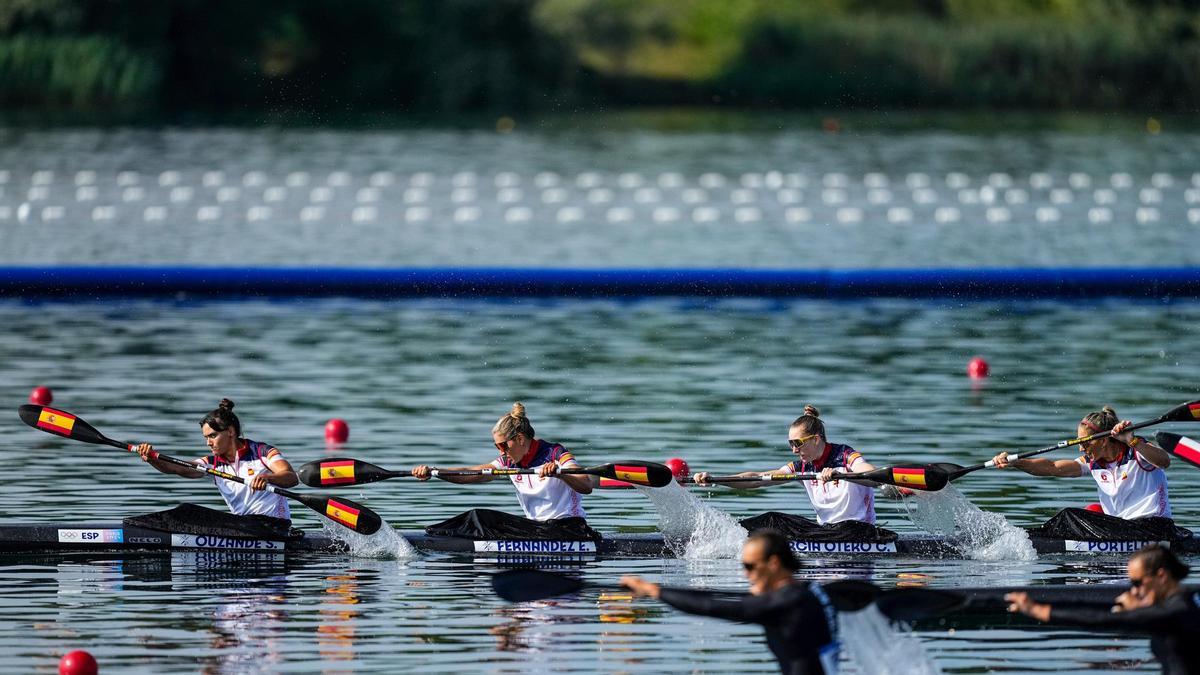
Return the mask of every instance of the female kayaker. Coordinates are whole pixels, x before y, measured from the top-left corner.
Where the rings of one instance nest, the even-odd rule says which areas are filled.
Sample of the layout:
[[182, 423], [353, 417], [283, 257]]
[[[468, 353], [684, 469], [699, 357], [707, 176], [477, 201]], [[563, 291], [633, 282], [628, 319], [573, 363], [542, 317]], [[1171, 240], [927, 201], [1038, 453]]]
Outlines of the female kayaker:
[[[580, 468], [572, 453], [562, 445], [538, 439], [522, 403], [516, 402], [509, 413], [500, 417], [492, 428], [492, 441], [500, 455], [489, 463], [465, 467], [435, 467], [420, 465], [411, 470], [412, 476], [420, 480], [427, 480], [435, 475], [434, 471], [481, 471], [490, 468], [536, 468], [536, 474], [509, 475], [525, 515], [525, 520], [497, 511], [477, 509], [440, 524], [426, 528], [429, 533], [476, 538], [511, 538], [525, 534], [532, 538], [544, 539], [553, 537], [598, 539], [599, 535], [587, 526], [581, 496], [590, 493], [598, 480], [591, 475], [577, 474], [559, 474], [559, 468]], [[448, 482], [464, 484], [488, 482], [498, 477], [484, 474], [464, 476], [444, 475], [439, 472], [437, 477]], [[533, 523], [545, 523], [547, 527], [538, 527]]]
[[194, 464], [241, 476], [247, 482], [238, 483], [156, 459], [152, 456], [154, 449], [151, 444], [141, 444], [133, 448], [145, 461], [162, 473], [178, 475], [188, 478], [210, 478], [217, 487], [232, 513], [238, 515], [263, 515], [291, 521], [288, 498], [263, 489], [269, 484], [285, 488], [297, 485], [299, 480], [292, 467], [277, 448], [269, 444], [247, 439], [242, 436], [240, 421], [233, 412], [234, 402], [223, 398], [217, 408], [207, 414], [200, 422], [201, 431], [212, 454], [195, 460]]
[[[792, 514], [770, 513], [742, 521], [743, 525], [752, 530], [765, 527], [777, 529], [792, 537], [810, 540], [892, 541], [896, 534], [875, 526], [874, 483], [841, 480], [839, 474], [871, 471], [875, 468], [857, 451], [848, 445], [829, 443], [818, 408], [806, 404], [803, 414], [792, 422], [788, 430], [788, 442], [792, 451], [799, 459], [788, 463], [773, 472], [750, 471], [734, 475], [745, 476], [750, 480], [723, 483], [733, 488], [750, 489], [779, 485], [790, 481], [761, 480], [764, 473], [816, 473], [818, 479], [802, 481], [817, 518], [817, 522]], [[693, 477], [697, 484], [706, 484], [710, 473], [700, 472]]]
[[1112, 407], [1107, 406], [1084, 416], [1077, 426], [1077, 439], [1112, 430], [1110, 436], [1085, 442], [1079, 445], [1082, 456], [1072, 459], [1029, 458], [1010, 460], [1007, 452], [1001, 452], [993, 458], [997, 468], [1015, 468], [1032, 475], [1071, 478], [1090, 476], [1096, 481], [1102, 513], [1076, 508], [1064, 509], [1038, 530], [1049, 536], [1090, 539], [1114, 537], [1131, 538], [1177, 538], [1190, 536], [1190, 532], [1174, 525], [1168, 494], [1168, 483], [1165, 470], [1170, 464], [1170, 454], [1153, 443], [1126, 430], [1132, 423], [1128, 420], [1120, 420]]

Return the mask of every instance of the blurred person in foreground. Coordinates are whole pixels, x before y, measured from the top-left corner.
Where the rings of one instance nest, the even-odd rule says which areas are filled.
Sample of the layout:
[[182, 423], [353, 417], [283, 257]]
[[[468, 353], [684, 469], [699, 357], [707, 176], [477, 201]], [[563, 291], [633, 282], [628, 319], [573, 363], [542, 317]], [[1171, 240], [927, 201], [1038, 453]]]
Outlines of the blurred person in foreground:
[[660, 600], [684, 612], [734, 621], [759, 624], [764, 627], [768, 645], [785, 675], [831, 675], [837, 672], [840, 645], [838, 641], [837, 612], [829, 597], [819, 584], [796, 580], [792, 574], [800, 567], [783, 534], [772, 530], [755, 530], [743, 545], [742, 563], [751, 591], [743, 595], [691, 589], [666, 588], [633, 575], [622, 576], [620, 583], [635, 594]]
[[1006, 594], [1010, 612], [1018, 612], [1040, 621], [1147, 633], [1151, 635], [1151, 650], [1162, 665], [1162, 673], [1169, 675], [1200, 674], [1200, 593], [1189, 592], [1182, 585], [1190, 570], [1166, 546], [1151, 544], [1132, 555], [1126, 566], [1130, 589], [1118, 596], [1113, 607], [1073, 605], [1069, 607], [1058, 607], [1033, 601], [1027, 592]]

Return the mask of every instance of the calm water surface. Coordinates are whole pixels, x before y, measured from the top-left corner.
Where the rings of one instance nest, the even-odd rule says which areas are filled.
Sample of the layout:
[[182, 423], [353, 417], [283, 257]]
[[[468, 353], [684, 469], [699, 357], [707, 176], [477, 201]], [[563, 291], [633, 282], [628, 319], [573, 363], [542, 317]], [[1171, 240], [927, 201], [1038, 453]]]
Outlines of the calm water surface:
[[[211, 484], [162, 476], [118, 450], [69, 442], [24, 428], [14, 412], [35, 383], [54, 386], [56, 403], [116, 438], [152, 441], [168, 453], [191, 458], [203, 450], [196, 421], [226, 395], [237, 402], [247, 436], [279, 445], [294, 464], [337, 453], [393, 468], [480, 463], [493, 456], [488, 431], [513, 400], [525, 401], [539, 436], [566, 444], [588, 465], [625, 458], [685, 457], [693, 468], [722, 472], [774, 468], [787, 461], [786, 426], [807, 402], [820, 407], [833, 440], [853, 444], [879, 465], [894, 459], [980, 462], [1002, 448], [1038, 448], [1070, 436], [1079, 415], [1107, 402], [1126, 418], [1148, 419], [1200, 393], [1194, 358], [1200, 306], [1194, 304], [825, 302], [721, 301], [371, 302], [0, 304], [0, 391], [11, 412], [0, 416], [0, 432], [21, 461], [0, 511], [6, 521], [106, 520], [186, 502], [223, 506]], [[0, 557], [0, 672], [52, 672], [61, 653], [82, 646], [96, 653], [106, 672], [540, 672], [771, 672], [773, 665], [754, 628], [690, 617], [648, 601], [600, 600], [595, 593], [525, 606], [505, 606], [487, 590], [492, 565], [437, 554], [399, 560], [333, 557], [262, 560], [177, 554], [119, 559], [96, 557]], [[998, 630], [918, 624], [915, 637], [933, 665], [947, 672], [1153, 670], [1145, 640], [1014, 625]], [[1107, 581], [1121, 576], [1123, 561], [1017, 560], [1001, 551], [988, 561], [804, 561], [805, 578], [863, 577], [890, 586], [917, 572], [938, 586]], [[471, 487], [394, 480], [348, 491], [401, 529], [414, 529], [473, 507], [517, 510], [511, 487], [503, 483]], [[1094, 501], [1093, 483], [980, 471], [956, 484], [968, 500], [1016, 525], [1034, 525], [1064, 506]], [[631, 571], [676, 585], [743, 586], [738, 560], [727, 558], [601, 561], [581, 566], [586, 578], [603, 584]], [[659, 518], [650, 501], [635, 491], [606, 491], [586, 498], [590, 519], [602, 532], [654, 530]], [[798, 486], [782, 486], [761, 492], [697, 491], [706, 506], [741, 518], [774, 509], [812, 514]], [[1170, 470], [1174, 511], [1183, 524], [1198, 526], [1200, 472], [1179, 463]], [[322, 424], [336, 415], [352, 424], [350, 444], [326, 449]], [[881, 521], [898, 531], [914, 530], [900, 504], [879, 502]], [[986, 354], [994, 376], [972, 384], [963, 373], [968, 358]], [[297, 524], [316, 529], [318, 517], [297, 504]]]

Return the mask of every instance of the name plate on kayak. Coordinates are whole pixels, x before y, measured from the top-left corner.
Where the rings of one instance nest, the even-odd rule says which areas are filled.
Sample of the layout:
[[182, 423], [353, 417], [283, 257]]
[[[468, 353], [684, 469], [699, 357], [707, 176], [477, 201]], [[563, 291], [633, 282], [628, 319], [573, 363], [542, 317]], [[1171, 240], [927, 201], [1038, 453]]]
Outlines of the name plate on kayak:
[[109, 543], [122, 543], [124, 539], [122, 529], [58, 529], [58, 542], [63, 543], [92, 543], [96, 544]]
[[1064, 550], [1068, 552], [1113, 553], [1130, 553], [1135, 552], [1152, 543], [1169, 546], [1169, 542], [1133, 541], [1082, 541], [1064, 540]]
[[171, 538], [171, 547], [203, 549], [240, 550], [283, 551], [285, 547], [284, 542], [265, 540], [243, 539], [229, 537], [172, 533]]
[[897, 548], [894, 542], [881, 543], [877, 542], [858, 542], [848, 541], [844, 542], [798, 541], [790, 541], [790, 549], [796, 553], [844, 553], [848, 554], [871, 553], [875, 554], [884, 553], [897, 553]]
[[478, 540], [473, 542], [475, 553], [516, 553], [539, 554], [589, 553], [596, 553], [596, 543], [589, 541], [560, 541], [520, 540]]

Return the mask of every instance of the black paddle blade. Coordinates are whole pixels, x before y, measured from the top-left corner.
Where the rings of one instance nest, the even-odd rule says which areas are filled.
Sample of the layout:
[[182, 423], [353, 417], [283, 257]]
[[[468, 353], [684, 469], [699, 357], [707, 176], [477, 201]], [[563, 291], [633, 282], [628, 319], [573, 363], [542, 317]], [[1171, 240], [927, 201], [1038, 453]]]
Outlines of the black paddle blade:
[[875, 584], [860, 580], [840, 580], [821, 584], [821, 588], [828, 596], [833, 606], [840, 611], [852, 612], [862, 610], [871, 604], [879, 596], [881, 589]]
[[892, 620], [908, 622], [934, 617], [961, 609], [967, 605], [969, 598], [965, 594], [947, 590], [923, 588], [899, 588], [885, 591], [876, 599], [875, 603], [880, 612]]
[[949, 481], [949, 473], [938, 465], [930, 464], [906, 464], [882, 468], [867, 472], [863, 476], [875, 481], [896, 486], [927, 491], [936, 491], [945, 487]]
[[[44, 406], [27, 404], [19, 407], [19, 415], [22, 421], [32, 427], [56, 435], [84, 442], [100, 444], [111, 444], [115, 442], [105, 436], [85, 421], [67, 412]], [[121, 448], [125, 445], [117, 443]]]
[[330, 458], [322, 460], [309, 462], [301, 466], [298, 473], [301, 482], [311, 487], [331, 487], [359, 485], [380, 481], [396, 476], [396, 472], [391, 472], [372, 464], [349, 458]]
[[492, 575], [492, 588], [499, 597], [509, 602], [526, 602], [575, 593], [586, 587], [586, 583], [576, 578], [554, 573], [530, 569], [514, 569], [500, 572]]
[[1200, 400], [1181, 404], [1164, 414], [1159, 421], [1195, 422], [1200, 420]]
[[348, 499], [320, 496], [301, 495], [290, 491], [287, 495], [301, 502], [323, 516], [360, 534], [369, 535], [376, 533], [382, 525], [382, 520], [374, 511], [358, 503]]
[[652, 462], [636, 461], [625, 461], [586, 468], [587, 473], [611, 479], [619, 480], [638, 485], [653, 487], [663, 487], [674, 481], [674, 475], [670, 468], [662, 464]]
[[1157, 432], [1155, 436], [1156, 444], [1174, 455], [1195, 466], [1200, 468], [1200, 441], [1169, 432]]

